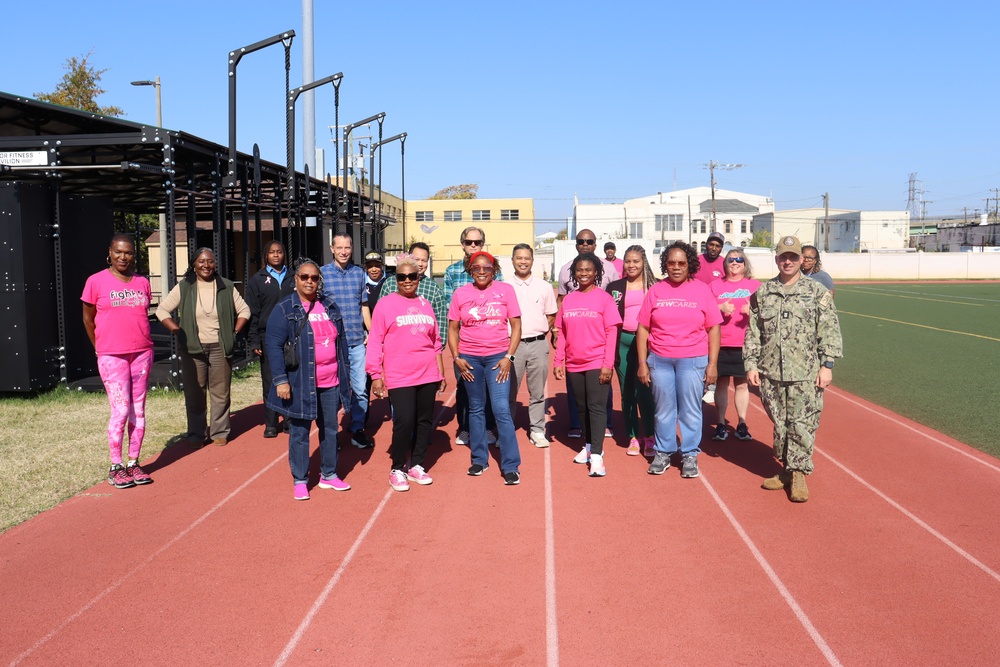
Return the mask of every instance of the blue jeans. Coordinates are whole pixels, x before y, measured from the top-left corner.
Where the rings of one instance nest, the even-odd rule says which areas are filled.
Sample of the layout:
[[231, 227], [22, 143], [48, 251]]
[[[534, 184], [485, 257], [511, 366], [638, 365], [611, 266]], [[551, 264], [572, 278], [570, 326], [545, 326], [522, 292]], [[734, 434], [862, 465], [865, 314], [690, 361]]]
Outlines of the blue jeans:
[[680, 447], [682, 455], [697, 455], [700, 451], [702, 424], [702, 397], [704, 393], [704, 378], [708, 359], [707, 355], [689, 358], [665, 358], [649, 352], [648, 359], [655, 409], [656, 452], [671, 454], [678, 450], [676, 427], [680, 426], [681, 440]]
[[[338, 414], [340, 406], [339, 386], [325, 389], [317, 389], [317, 414], [316, 423], [319, 433], [321, 460], [321, 473], [324, 478], [329, 479], [336, 475], [337, 457]], [[289, 461], [294, 483], [306, 483], [308, 478], [309, 460], [309, 437], [312, 421], [306, 419], [290, 418], [289, 423]]]
[[[568, 381], [566, 385], [569, 422], [569, 429], [582, 429], [579, 418], [579, 409], [574, 390]], [[612, 429], [613, 393], [609, 388], [606, 409], [606, 420], [608, 429]]]
[[498, 441], [501, 455], [501, 473], [517, 472], [521, 461], [513, 423], [510, 411], [510, 377], [503, 383], [497, 383], [499, 368], [493, 369], [507, 354], [501, 353], [479, 357], [460, 353], [460, 357], [470, 364], [474, 380], [470, 382], [463, 381], [467, 391], [469, 402], [469, 424], [470, 428], [472, 463], [487, 466], [489, 457], [486, 433], [486, 404], [491, 403], [499, 435]]
[[351, 431], [364, 430], [368, 405], [368, 395], [366, 390], [367, 380], [365, 369], [366, 347], [364, 343], [348, 348], [350, 368], [351, 389], [353, 394], [350, 408], [351, 422]]
[[[469, 419], [469, 401], [467, 391], [459, 369], [455, 365], [454, 370], [457, 383], [456, 396], [456, 412], [458, 423], [458, 431], [463, 431], [470, 432]], [[489, 430], [496, 430], [496, 423], [490, 402], [486, 403], [486, 428]]]

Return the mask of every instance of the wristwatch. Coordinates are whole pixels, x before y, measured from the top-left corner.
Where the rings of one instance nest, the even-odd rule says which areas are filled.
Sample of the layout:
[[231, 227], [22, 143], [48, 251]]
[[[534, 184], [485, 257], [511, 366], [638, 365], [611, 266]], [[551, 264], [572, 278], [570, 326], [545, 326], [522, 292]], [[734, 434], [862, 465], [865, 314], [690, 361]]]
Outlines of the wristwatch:
[[513, 355], [509, 355], [508, 358], [510, 362], [514, 362], [515, 360], [515, 356]]
[[835, 364], [833, 360], [829, 360], [822, 363], [822, 367], [829, 369], [833, 369]]

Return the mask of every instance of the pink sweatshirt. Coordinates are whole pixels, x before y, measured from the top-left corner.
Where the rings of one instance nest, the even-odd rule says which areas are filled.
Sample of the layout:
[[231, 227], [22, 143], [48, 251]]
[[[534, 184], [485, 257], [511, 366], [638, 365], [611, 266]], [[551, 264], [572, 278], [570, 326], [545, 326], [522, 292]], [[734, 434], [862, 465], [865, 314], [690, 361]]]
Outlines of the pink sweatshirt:
[[366, 355], [366, 372], [374, 379], [383, 379], [388, 389], [417, 386], [432, 382], [439, 382], [443, 379], [438, 366], [437, 357], [441, 352], [437, 322], [431, 302], [421, 296], [407, 298], [398, 293], [391, 293], [380, 299], [373, 314]]
[[134, 274], [128, 282], [122, 282], [106, 269], [90, 276], [85, 284], [80, 301], [96, 306], [95, 327], [96, 353], [101, 354], [117, 354], [121, 355], [145, 351], [153, 348], [150, 329], [148, 308], [151, 300], [151, 288], [147, 279]]
[[707, 329], [722, 323], [722, 316], [717, 302], [708, 285], [698, 280], [688, 280], [679, 285], [664, 280], [657, 283], [648, 291], [638, 316], [639, 323], [649, 329], [648, 347], [650, 351], [662, 357], [673, 358], [690, 358], [709, 354]]
[[559, 330], [554, 366], [565, 366], [568, 372], [577, 372], [614, 367], [615, 349], [617, 342], [617, 328], [622, 322], [617, 305], [612, 296], [602, 289], [595, 288], [586, 292], [574, 291], [564, 296], [561, 309], [556, 317], [555, 325]]
[[754, 279], [743, 278], [736, 281], [720, 280], [713, 282], [710, 287], [720, 305], [728, 301], [735, 307], [732, 315], [723, 315], [723, 321], [720, 328], [721, 332], [721, 347], [742, 347], [749, 322], [749, 316], [741, 312], [744, 306], [748, 305], [751, 295], [759, 288], [761, 283]]

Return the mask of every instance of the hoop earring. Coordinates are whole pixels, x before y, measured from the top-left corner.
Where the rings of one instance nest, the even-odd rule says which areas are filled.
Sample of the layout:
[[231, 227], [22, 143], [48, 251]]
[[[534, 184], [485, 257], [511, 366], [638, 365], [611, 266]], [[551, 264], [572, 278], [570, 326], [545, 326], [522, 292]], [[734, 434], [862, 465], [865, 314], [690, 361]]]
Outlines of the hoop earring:
[[107, 265], [110, 266], [112, 265], [112, 261], [110, 257], [110, 255], [108, 255], [106, 261]]

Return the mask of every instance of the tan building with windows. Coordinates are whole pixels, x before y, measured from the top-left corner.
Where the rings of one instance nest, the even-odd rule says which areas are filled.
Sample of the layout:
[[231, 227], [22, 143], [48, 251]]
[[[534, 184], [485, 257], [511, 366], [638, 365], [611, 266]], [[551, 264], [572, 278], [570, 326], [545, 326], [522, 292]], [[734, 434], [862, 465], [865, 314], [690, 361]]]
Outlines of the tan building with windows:
[[534, 207], [532, 198], [513, 198], [509, 199], [465, 199], [407, 200], [405, 222], [387, 228], [385, 239], [387, 256], [404, 250], [413, 242], [422, 241], [430, 245], [432, 258], [431, 273], [436, 276], [443, 275], [445, 268], [465, 255], [459, 240], [462, 230], [473, 225], [484, 230], [487, 243], [487, 251], [496, 256], [510, 258], [514, 244], [525, 243], [534, 246]]

